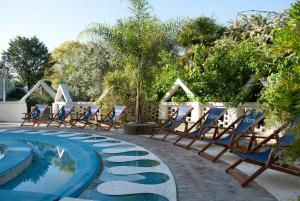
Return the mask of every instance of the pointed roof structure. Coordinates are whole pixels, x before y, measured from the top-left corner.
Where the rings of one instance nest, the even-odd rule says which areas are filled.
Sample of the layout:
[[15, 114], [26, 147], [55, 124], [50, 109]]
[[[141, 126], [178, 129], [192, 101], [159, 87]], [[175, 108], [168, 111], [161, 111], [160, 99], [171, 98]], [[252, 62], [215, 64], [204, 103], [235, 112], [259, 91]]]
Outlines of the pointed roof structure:
[[69, 103], [73, 102], [68, 90], [67, 86], [64, 84], [59, 84], [57, 92], [54, 99], [54, 102], [64, 102]]
[[35, 86], [31, 88], [33, 89], [30, 89], [27, 93], [20, 101], [21, 102], [25, 102], [27, 98], [41, 86], [50, 96], [54, 99], [56, 95], [56, 92], [42, 80], [40, 80], [34, 85]]
[[168, 91], [164, 96], [160, 102], [162, 103], [163, 102], [167, 102], [172, 96], [179, 88], [180, 87], [182, 88], [187, 95], [191, 97], [195, 97], [195, 94], [180, 80], [182, 79], [177, 78], [173, 85], [172, 85]]

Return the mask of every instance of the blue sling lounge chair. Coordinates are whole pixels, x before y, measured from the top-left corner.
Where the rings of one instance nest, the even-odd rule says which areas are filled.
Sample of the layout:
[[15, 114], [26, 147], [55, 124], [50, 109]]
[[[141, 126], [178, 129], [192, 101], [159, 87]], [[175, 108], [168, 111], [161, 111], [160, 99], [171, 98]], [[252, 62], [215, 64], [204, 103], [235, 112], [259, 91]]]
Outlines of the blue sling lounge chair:
[[[82, 129], [86, 127], [88, 125], [93, 125], [97, 123], [94, 123], [98, 121], [98, 118], [97, 113], [99, 112], [100, 106], [96, 105], [90, 105], [78, 118], [77, 117], [71, 127], [72, 128], [78, 123], [79, 123], [83, 124]], [[96, 121], [94, 122], [92, 121], [94, 117], [95, 119], [96, 117]]]
[[74, 108], [75, 107], [71, 104], [66, 104], [61, 107], [61, 109], [57, 112], [59, 113], [53, 114], [55, 115], [51, 118], [50, 119], [49, 123], [47, 125], [48, 128], [51, 124], [51, 123], [55, 122], [59, 125], [56, 126], [59, 127], [64, 123], [66, 123], [66, 119], [70, 116], [72, 111]]
[[[254, 129], [257, 124], [263, 120], [264, 116], [264, 114], [260, 112], [256, 112], [253, 110], [251, 110], [246, 113], [245, 113], [235, 121], [226, 129], [221, 133], [214, 139], [212, 138], [208, 138], [204, 137], [202, 140], [209, 143], [204, 148], [200, 150], [198, 154], [212, 161], [213, 162], [217, 161], [221, 156], [233, 146], [237, 145], [241, 142], [246, 140], [246, 139], [251, 137], [251, 135], [254, 135]], [[215, 156], [213, 156], [205, 152], [210, 146], [215, 145], [223, 147], [223, 149]], [[225, 135], [227, 134], [227, 136], [225, 137], [221, 137]], [[252, 144], [253, 143], [249, 142], [249, 147], [251, 143]], [[234, 129], [231, 131], [230, 133], [230, 129]]]
[[[22, 113], [25, 115], [24, 118], [21, 118], [24, 120], [20, 126], [33, 126], [33, 128], [36, 124], [40, 124], [41, 121], [40, 120], [43, 114], [48, 106], [44, 104], [36, 104], [33, 108], [30, 113]], [[31, 123], [29, 124], [24, 124], [26, 123]]]
[[122, 127], [122, 124], [120, 123], [120, 119], [122, 115], [123, 115], [126, 108], [126, 106], [122, 106], [116, 105], [105, 115], [101, 119], [97, 121], [97, 124], [95, 130], [96, 130], [103, 125], [107, 125], [109, 130], [113, 127], [115, 128]]
[[[150, 137], [150, 139], [154, 139], [163, 141], [171, 134], [175, 134], [175, 129], [179, 127], [182, 123], [187, 123], [186, 121], [186, 117], [190, 114], [193, 109], [193, 107], [189, 106], [180, 106], [177, 111], [172, 114], [165, 122], [160, 125], [158, 129], [156, 129]], [[161, 138], [154, 138], [155, 135], [160, 133], [161, 132], [166, 134]]]
[[[219, 131], [218, 120], [222, 117], [223, 117], [227, 109], [223, 108], [210, 108], [203, 116], [199, 118], [199, 120], [195, 123], [185, 132], [176, 132], [179, 136], [173, 144], [182, 147], [189, 149], [197, 140], [202, 139], [205, 135], [207, 133], [213, 129], [214, 129], [214, 133], [213, 137], [214, 139], [217, 135]], [[180, 140], [185, 139], [183, 138], [191, 139], [190, 143], [186, 145], [179, 143]], [[193, 131], [191, 130], [195, 128], [198, 128]]]
[[[299, 121], [299, 118], [293, 121], [289, 124], [284, 124], [276, 130], [253, 149], [249, 153], [244, 153], [237, 151], [232, 152], [241, 158], [229, 167], [226, 171], [229, 174], [239, 181], [242, 187], [246, 186], [252, 181], [266, 170], [271, 169], [290, 174], [297, 176], [300, 176], [300, 169], [284, 163], [282, 161], [279, 163], [281, 157], [275, 154], [272, 146], [267, 146], [267, 144], [270, 140], [275, 139], [277, 143], [277, 145], [282, 146], [286, 148], [293, 143], [296, 137], [295, 135], [286, 134], [279, 138], [279, 133], [288, 126], [292, 126], [295, 122]], [[242, 175], [234, 169], [243, 162], [251, 163], [261, 167], [259, 167], [251, 176]]]

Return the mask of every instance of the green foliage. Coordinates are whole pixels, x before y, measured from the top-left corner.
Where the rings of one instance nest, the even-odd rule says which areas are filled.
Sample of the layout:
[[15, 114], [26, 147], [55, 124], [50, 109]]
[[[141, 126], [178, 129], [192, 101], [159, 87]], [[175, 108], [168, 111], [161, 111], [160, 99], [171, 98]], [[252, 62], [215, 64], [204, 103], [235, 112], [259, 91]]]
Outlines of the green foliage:
[[21, 88], [25, 87], [25, 83], [17, 79], [15, 81], [15, 87], [17, 88]]
[[[124, 75], [129, 75], [127, 78], [131, 83], [129, 84], [135, 88], [129, 88], [126, 90], [133, 90], [129, 92], [136, 95], [136, 121], [138, 122], [142, 121], [141, 116], [140, 105], [142, 101], [150, 97], [151, 91], [149, 90], [154, 80], [156, 69], [159, 59], [159, 55], [161, 51], [165, 50], [167, 51], [173, 49], [174, 42], [172, 43], [175, 37], [172, 37], [173, 33], [169, 28], [169, 24], [164, 24], [149, 13], [149, 5], [147, 0], [129, 0], [129, 8], [132, 15], [126, 19], [118, 20], [115, 26], [110, 26], [103, 24], [93, 24], [81, 34], [101, 38], [109, 45], [118, 56], [115, 59], [114, 63], [119, 64], [123, 64], [124, 66], [118, 68], [123, 69]], [[108, 82], [112, 88], [112, 90], [118, 89], [117, 82]], [[123, 95], [117, 94], [121, 97], [126, 97], [126, 94]], [[132, 74], [125, 73], [130, 70]], [[124, 91], [119, 93], [124, 93]]]
[[111, 56], [110, 52], [106, 47], [93, 43], [83, 44], [76, 41], [69, 41], [64, 43], [53, 51], [52, 56], [54, 63], [54, 69], [57, 73], [54, 74], [47, 79], [52, 80], [54, 87], [57, 87], [59, 83], [65, 83], [68, 87], [71, 95], [75, 101], [88, 101], [97, 99], [102, 93], [103, 89], [103, 80], [105, 75], [113, 68], [109, 61]]
[[17, 87], [11, 91], [7, 94], [7, 100], [10, 101], [16, 101], [21, 99], [26, 93], [24, 90], [24, 89]]
[[284, 156], [287, 160], [288, 158], [288, 161], [292, 162], [298, 159], [299, 158], [300, 148], [300, 138], [298, 138], [284, 154]]
[[217, 24], [215, 19], [203, 16], [197, 18], [189, 20], [184, 23], [182, 28], [177, 37], [177, 41], [181, 46], [186, 47], [190, 47], [197, 44], [203, 44], [206, 46], [211, 46], [213, 43], [215, 41], [223, 36], [227, 29], [224, 26]]
[[41, 91], [36, 91], [27, 98], [26, 102], [28, 110], [29, 111], [31, 110], [29, 109], [37, 104], [44, 104], [51, 105], [53, 101], [51, 97], [46, 93]]
[[7, 62], [10, 67], [16, 70], [16, 71], [23, 81], [28, 85], [29, 89], [38, 81], [43, 78], [45, 72], [49, 66], [49, 58], [50, 54], [49, 54], [46, 46], [36, 37], [29, 38], [18, 36], [16, 38], [10, 41], [8, 50], [2, 54], [7, 58]]
[[300, 66], [295, 66], [289, 74], [282, 71], [276, 74], [274, 74], [268, 78], [268, 86], [264, 90], [260, 99], [264, 106], [274, 117], [275, 120], [286, 120], [292, 118], [296, 115], [300, 113]]
[[[300, 113], [300, 67], [299, 63], [300, 55], [300, 45], [299, 41], [300, 37], [300, 1], [297, 1], [288, 11], [289, 16], [285, 21], [286, 25], [283, 29], [279, 30], [275, 36], [273, 50], [274, 54], [279, 55], [279, 72], [269, 76], [267, 85], [262, 92], [260, 100], [262, 104], [269, 112], [268, 120], [271, 125], [278, 121], [282, 121], [284, 122], [289, 121], [294, 117]], [[284, 155], [286, 159], [293, 161], [300, 158], [299, 150], [300, 146], [300, 139], [298, 136], [298, 139]], [[299, 136], [299, 125], [298, 126], [298, 130], [294, 133]]]
[[274, 52], [282, 57], [279, 67], [279, 73], [271, 75], [268, 79], [268, 85], [263, 92], [260, 100], [264, 106], [264, 107], [268, 109], [272, 115], [272, 119], [277, 120], [279, 119], [284, 121], [292, 118], [300, 112], [300, 103], [299, 99], [300, 89], [300, 66], [298, 65], [300, 57], [299, 34], [300, 26], [299, 28], [300, 18], [300, 1], [294, 4], [288, 12], [290, 17], [286, 19], [286, 27], [278, 32], [274, 40], [275, 44], [273, 50]]

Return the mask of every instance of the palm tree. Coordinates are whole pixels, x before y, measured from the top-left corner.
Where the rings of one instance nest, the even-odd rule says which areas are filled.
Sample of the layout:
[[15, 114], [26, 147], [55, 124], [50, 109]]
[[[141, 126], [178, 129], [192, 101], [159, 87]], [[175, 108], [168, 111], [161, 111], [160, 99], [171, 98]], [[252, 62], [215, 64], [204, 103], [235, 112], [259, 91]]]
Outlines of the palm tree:
[[152, 69], [158, 66], [159, 57], [159, 53], [164, 50], [168, 51], [174, 49], [173, 42], [175, 39], [175, 31], [169, 28], [174, 26], [170, 23], [163, 23], [149, 13], [150, 7], [147, 0], [129, 0], [129, 6], [132, 16], [127, 19], [118, 20], [115, 26], [111, 26], [101, 23], [96, 23], [91, 25], [81, 33], [81, 35], [96, 36], [98, 39], [106, 41], [110, 47], [117, 52], [119, 58], [121, 58], [126, 65], [131, 68], [135, 78], [136, 92], [136, 106], [135, 119], [136, 123], [142, 123], [141, 110], [141, 103], [144, 79], [147, 79], [147, 73], [151, 72]]

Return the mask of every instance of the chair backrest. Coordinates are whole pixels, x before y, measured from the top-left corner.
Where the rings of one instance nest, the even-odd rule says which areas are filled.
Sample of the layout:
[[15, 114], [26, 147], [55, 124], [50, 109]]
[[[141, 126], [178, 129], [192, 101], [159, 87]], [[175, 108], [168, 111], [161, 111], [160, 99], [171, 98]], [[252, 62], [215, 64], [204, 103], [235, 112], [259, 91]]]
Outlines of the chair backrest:
[[226, 110], [225, 108], [210, 108], [206, 116], [207, 116], [201, 127], [198, 129], [197, 130], [199, 131], [198, 135], [200, 134], [204, 134], [210, 131], [208, 130], [211, 130], [211, 127], [210, 127], [212, 124], [223, 116]]
[[108, 119], [109, 121], [113, 122], [119, 119], [119, 118], [123, 113], [126, 107], [127, 106], [121, 106], [118, 105], [114, 106], [112, 110]]
[[172, 128], [174, 128], [178, 127], [181, 123], [186, 117], [193, 109], [193, 107], [191, 106], [180, 106], [178, 110], [177, 115], [176, 115], [171, 123], [172, 123]]
[[[254, 128], [264, 117], [264, 113], [262, 112], [258, 112], [254, 110], [249, 110], [246, 115], [240, 120], [234, 131], [235, 137], [235, 139], [239, 138], [241, 135], [242, 134], [249, 134], [249, 129], [251, 128], [255, 129]], [[243, 138], [240, 139], [243, 140]]]
[[31, 117], [35, 119], [37, 119], [41, 117], [41, 116], [44, 112], [48, 106], [44, 104], [36, 104], [36, 105], [33, 109], [31, 113]]
[[212, 124], [212, 123], [220, 118], [222, 117], [220, 116], [223, 116], [226, 110], [225, 108], [210, 108], [208, 112], [207, 116], [204, 122], [203, 123], [204, 126], [208, 126]]
[[93, 117], [99, 110], [100, 106], [96, 105], [92, 104], [94, 105], [90, 105], [87, 109], [84, 118], [83, 116], [83, 121], [87, 121], [85, 122], [89, 121], [89, 119]]
[[69, 103], [68, 103], [64, 105], [63, 105], [58, 115], [58, 119], [60, 120], [64, 120], [69, 115], [73, 108], [73, 105]]

